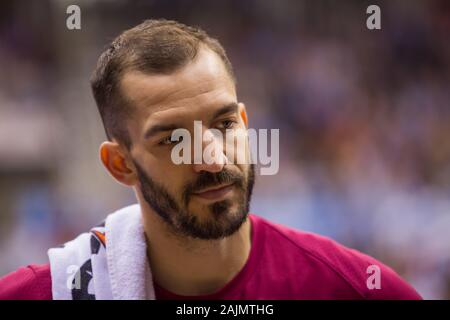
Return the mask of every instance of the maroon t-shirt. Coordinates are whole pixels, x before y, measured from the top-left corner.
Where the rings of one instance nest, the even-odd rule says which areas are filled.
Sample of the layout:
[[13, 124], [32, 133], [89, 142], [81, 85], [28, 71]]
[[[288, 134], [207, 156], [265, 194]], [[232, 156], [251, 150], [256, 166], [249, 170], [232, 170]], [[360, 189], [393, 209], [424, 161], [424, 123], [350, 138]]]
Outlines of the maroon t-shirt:
[[0, 300], [52, 300], [50, 267], [49, 263], [44, 265], [30, 265], [26, 267], [22, 267], [0, 279]]
[[[252, 247], [247, 262], [234, 278], [222, 288], [213, 294], [197, 296], [181, 296], [168, 291], [161, 287], [154, 281], [156, 299], [326, 299], [421, 299], [420, 295], [391, 269], [380, 262], [362, 253], [345, 247], [327, 238], [315, 234], [303, 232], [277, 224], [251, 214], [252, 232]], [[49, 265], [22, 268], [0, 279], [0, 299], [51, 299], [51, 279]], [[374, 281], [374, 270], [379, 270], [379, 282]]]

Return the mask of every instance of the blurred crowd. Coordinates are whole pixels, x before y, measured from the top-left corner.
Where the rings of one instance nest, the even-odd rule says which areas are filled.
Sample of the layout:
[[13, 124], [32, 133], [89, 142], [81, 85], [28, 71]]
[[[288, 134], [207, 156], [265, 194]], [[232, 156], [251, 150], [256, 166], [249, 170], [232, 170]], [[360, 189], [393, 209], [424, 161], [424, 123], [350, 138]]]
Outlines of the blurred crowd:
[[[274, 221], [327, 236], [371, 255], [392, 267], [415, 287], [425, 298], [450, 299], [450, 41], [450, 3], [446, 1], [376, 1], [381, 9], [381, 30], [367, 30], [366, 25], [368, 1], [237, 1], [118, 1], [18, 1], [0, 2], [0, 255], [0, 276], [25, 264], [46, 262], [46, 249], [66, 241], [100, 221], [110, 212], [135, 201], [133, 193], [117, 184], [108, 176], [98, 160], [98, 146], [104, 138], [103, 128], [90, 91], [88, 80], [97, 58], [104, 48], [119, 32], [148, 18], [167, 18], [202, 27], [219, 39], [226, 49], [237, 75], [239, 100], [246, 104], [251, 128], [280, 128], [280, 170], [277, 175], [257, 177], [251, 211]], [[78, 3], [82, 13], [82, 29], [70, 31], [66, 27], [66, 6]]]

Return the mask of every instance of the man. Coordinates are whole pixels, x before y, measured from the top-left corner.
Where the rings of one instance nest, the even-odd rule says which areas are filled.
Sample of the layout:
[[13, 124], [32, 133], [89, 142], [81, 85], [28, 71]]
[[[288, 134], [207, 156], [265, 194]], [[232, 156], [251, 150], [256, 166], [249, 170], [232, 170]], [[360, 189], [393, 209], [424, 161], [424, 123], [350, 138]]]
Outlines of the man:
[[[179, 127], [194, 132], [194, 121], [200, 121], [204, 132], [216, 129], [222, 132], [247, 128], [247, 116], [244, 103], [238, 103], [232, 67], [222, 46], [202, 30], [167, 20], [148, 20], [120, 35], [100, 57], [91, 81], [94, 96], [101, 115], [108, 139], [100, 147], [100, 157], [106, 169], [117, 181], [134, 189], [139, 204], [109, 215], [104, 223], [61, 247], [49, 250], [49, 264], [22, 268], [0, 280], [0, 298], [7, 299], [420, 299], [419, 295], [392, 270], [370, 257], [323, 237], [275, 224], [248, 212], [254, 180], [254, 167], [248, 163], [236, 163], [220, 147], [215, 153], [215, 161], [196, 161], [191, 164], [174, 164], [171, 152], [177, 143], [170, 134]], [[200, 139], [204, 146], [215, 141], [213, 137]], [[247, 143], [238, 151], [249, 153]]]

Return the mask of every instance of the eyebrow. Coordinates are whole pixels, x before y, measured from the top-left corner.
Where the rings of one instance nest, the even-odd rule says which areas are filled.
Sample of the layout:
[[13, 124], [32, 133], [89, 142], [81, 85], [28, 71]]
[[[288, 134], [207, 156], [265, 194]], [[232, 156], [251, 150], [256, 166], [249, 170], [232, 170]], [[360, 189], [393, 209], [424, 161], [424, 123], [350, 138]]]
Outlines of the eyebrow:
[[155, 125], [149, 128], [145, 133], [144, 137], [147, 139], [161, 132], [177, 130], [175, 129], [180, 128], [180, 126], [173, 124], [169, 124], [171, 125]]
[[215, 112], [212, 117], [212, 121], [213, 120], [222, 115], [225, 114], [233, 112], [233, 113], [237, 112], [238, 108], [238, 104], [235, 102], [233, 102], [226, 105], [220, 109]]
[[[176, 130], [177, 129], [181, 127], [181, 126], [176, 124], [160, 125], [156, 125], [152, 126], [148, 129], [147, 130], [144, 135], [144, 138], [147, 139], [161, 132], [170, 131]], [[238, 105], [235, 101], [224, 106], [218, 110], [214, 113], [211, 119], [213, 120], [217, 118], [222, 115], [233, 112], [237, 112], [238, 108]]]

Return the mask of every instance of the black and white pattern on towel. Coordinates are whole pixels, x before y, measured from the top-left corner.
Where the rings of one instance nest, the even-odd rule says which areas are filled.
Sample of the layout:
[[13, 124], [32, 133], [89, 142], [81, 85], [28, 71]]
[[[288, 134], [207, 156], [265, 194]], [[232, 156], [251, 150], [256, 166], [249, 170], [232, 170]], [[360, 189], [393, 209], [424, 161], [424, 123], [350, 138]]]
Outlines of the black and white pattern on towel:
[[[71, 290], [73, 300], [96, 300], [95, 294], [89, 292], [93, 292], [89, 289], [89, 285], [93, 277], [92, 274], [92, 257], [85, 261], [76, 273], [72, 282], [72, 292]], [[94, 228], [90, 231], [91, 235], [90, 241], [91, 255], [97, 255], [102, 245], [104, 249], [105, 247], [106, 243], [105, 238], [105, 223], [103, 223]]]

